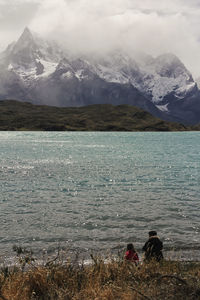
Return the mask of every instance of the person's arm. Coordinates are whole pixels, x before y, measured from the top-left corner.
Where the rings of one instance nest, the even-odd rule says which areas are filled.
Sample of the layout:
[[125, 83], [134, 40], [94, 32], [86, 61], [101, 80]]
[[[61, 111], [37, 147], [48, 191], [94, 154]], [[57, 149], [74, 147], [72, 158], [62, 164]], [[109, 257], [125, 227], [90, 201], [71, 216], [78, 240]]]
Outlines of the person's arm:
[[147, 251], [147, 246], [148, 242], [146, 242], [142, 249], [143, 251]]
[[135, 261], [138, 262], [139, 262], [139, 258], [137, 253], [135, 253], [134, 258]]
[[160, 242], [160, 250], [164, 249], [163, 248], [163, 244], [161, 240]]

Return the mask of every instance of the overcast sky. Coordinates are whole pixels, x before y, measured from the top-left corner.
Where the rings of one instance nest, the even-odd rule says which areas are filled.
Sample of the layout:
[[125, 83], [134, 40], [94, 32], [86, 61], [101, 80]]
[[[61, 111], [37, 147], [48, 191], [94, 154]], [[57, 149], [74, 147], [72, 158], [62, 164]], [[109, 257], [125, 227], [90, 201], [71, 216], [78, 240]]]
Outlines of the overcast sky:
[[172, 52], [178, 56], [195, 77], [200, 76], [200, 0], [0, 0], [0, 49], [2, 50], [11, 42], [17, 39], [22, 32], [25, 26], [45, 36], [54, 38], [62, 42], [65, 46], [74, 51], [79, 51], [98, 50], [105, 51], [122, 46], [129, 52], [142, 50], [155, 56], [167, 52]]

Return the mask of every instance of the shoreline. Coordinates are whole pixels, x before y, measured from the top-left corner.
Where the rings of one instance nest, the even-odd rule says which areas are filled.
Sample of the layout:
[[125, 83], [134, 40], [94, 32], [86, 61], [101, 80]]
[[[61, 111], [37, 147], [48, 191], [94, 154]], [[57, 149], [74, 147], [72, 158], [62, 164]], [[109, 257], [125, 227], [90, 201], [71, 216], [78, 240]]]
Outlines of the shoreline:
[[[57, 261], [64, 263], [70, 260], [73, 261], [76, 259], [80, 264], [91, 265], [92, 261], [91, 256], [101, 257], [105, 262], [115, 259], [123, 258], [126, 250], [125, 248], [118, 251], [106, 251], [88, 250], [82, 251], [79, 249], [78, 251], [74, 251], [74, 249], [64, 249], [62, 248], [55, 251], [44, 251], [42, 250], [35, 254], [31, 249], [20, 247], [16, 247], [23, 250], [22, 252], [9, 254], [0, 256], [0, 267], [4, 266], [11, 267], [15, 266], [20, 256], [27, 257], [31, 256], [34, 262], [39, 266], [44, 265], [48, 261], [54, 260], [57, 256]], [[163, 252], [164, 260], [168, 262], [191, 263], [200, 263], [200, 256], [198, 248], [189, 250], [181, 249], [174, 249], [164, 249]], [[144, 253], [140, 248], [139, 251], [136, 248], [139, 258], [140, 264], [143, 264], [144, 258]]]

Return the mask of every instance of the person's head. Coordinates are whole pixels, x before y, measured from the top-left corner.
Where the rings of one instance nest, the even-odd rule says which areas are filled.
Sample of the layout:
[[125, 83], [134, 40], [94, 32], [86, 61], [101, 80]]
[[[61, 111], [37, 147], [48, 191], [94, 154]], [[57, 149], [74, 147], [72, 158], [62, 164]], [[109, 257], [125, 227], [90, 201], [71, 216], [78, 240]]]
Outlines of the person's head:
[[127, 244], [127, 251], [131, 250], [135, 251], [134, 247], [132, 243], [128, 243], [130, 244]]
[[156, 236], [157, 236], [157, 232], [155, 231], [149, 231], [149, 237]]

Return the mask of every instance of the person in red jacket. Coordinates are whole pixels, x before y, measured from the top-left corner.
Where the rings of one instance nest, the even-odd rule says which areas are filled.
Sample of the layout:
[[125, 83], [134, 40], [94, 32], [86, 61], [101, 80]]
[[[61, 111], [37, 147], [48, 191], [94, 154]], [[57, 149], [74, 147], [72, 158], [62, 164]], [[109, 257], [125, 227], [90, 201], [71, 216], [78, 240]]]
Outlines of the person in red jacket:
[[135, 263], [135, 265], [138, 265], [139, 261], [139, 258], [137, 252], [136, 252], [132, 243], [128, 244], [127, 245], [127, 250], [125, 254], [125, 260], [130, 261]]

